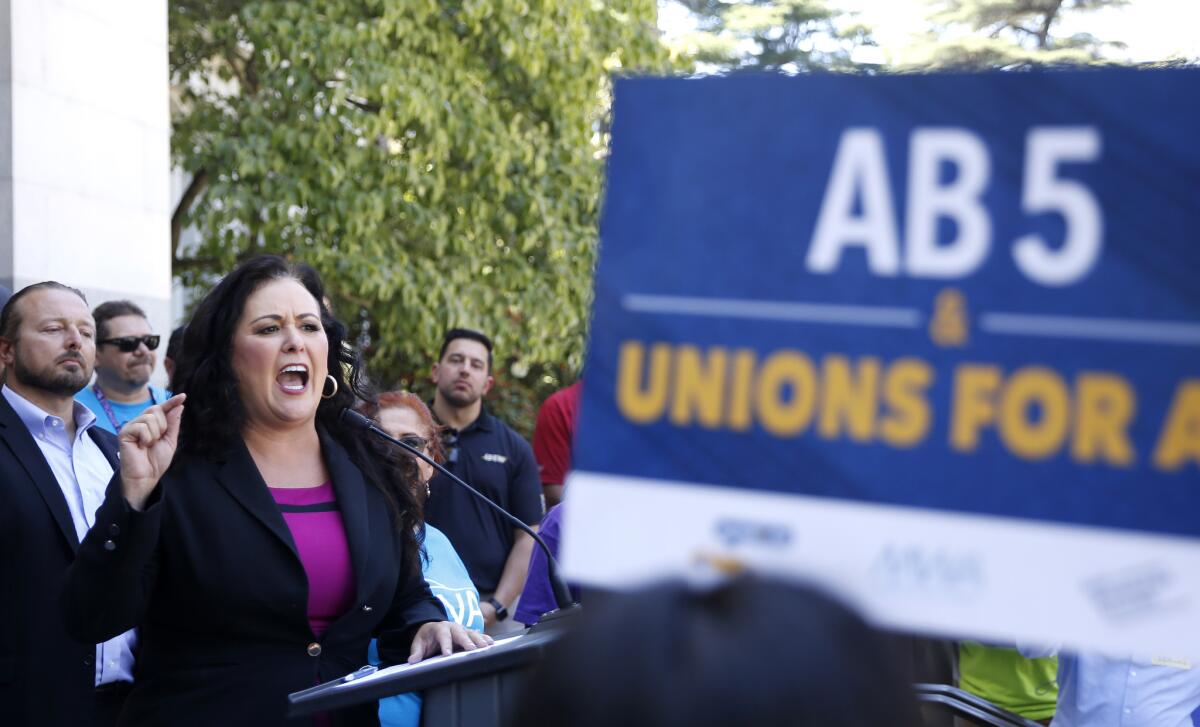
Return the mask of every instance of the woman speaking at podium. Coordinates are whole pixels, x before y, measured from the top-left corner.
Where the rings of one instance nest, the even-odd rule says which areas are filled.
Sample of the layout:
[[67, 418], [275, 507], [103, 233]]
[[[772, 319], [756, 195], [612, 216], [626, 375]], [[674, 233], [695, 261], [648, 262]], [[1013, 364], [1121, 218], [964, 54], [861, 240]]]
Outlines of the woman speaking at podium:
[[[383, 661], [401, 662], [489, 643], [487, 638], [449, 623], [421, 576], [417, 535], [421, 509], [395, 472], [396, 461], [337, 425], [337, 418], [363, 388], [359, 362], [345, 343], [345, 329], [324, 306], [322, 284], [313, 269], [267, 255], [247, 261], [222, 280], [200, 303], [187, 329], [174, 380], [180, 394], [124, 426], [120, 438], [120, 466], [68, 576], [63, 602], [68, 629], [76, 639], [96, 643], [136, 626], [139, 632], [135, 681], [119, 722], [126, 725], [296, 725], [285, 718], [287, 694], [342, 676], [366, 663], [368, 639], [377, 634]], [[373, 703], [317, 717], [315, 724], [375, 724]]]

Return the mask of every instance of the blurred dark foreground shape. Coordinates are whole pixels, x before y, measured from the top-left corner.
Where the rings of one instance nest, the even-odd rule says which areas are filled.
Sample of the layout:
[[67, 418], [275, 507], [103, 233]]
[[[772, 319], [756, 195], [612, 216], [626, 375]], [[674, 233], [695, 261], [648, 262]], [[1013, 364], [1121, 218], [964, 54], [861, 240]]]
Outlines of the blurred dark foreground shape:
[[673, 581], [636, 592], [608, 597], [585, 610], [568, 634], [552, 646], [528, 685], [511, 724], [523, 727], [544, 726], [598, 727], [621, 724], [630, 727], [727, 727], [731, 725], [841, 727], [918, 725], [912, 688], [889, 642], [844, 605], [809, 587], [744, 575], [715, 585], [696, 586]]

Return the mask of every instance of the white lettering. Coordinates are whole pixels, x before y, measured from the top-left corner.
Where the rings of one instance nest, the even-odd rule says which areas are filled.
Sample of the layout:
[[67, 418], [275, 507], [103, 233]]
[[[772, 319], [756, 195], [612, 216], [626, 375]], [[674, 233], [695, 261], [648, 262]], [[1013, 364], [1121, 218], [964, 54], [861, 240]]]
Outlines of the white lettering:
[[466, 625], [474, 621], [477, 615], [480, 623], [484, 623], [484, 616], [481, 610], [477, 593], [470, 590], [467, 594], [467, 602], [469, 609], [465, 619], [461, 623]]
[[[947, 128], [914, 130], [910, 141], [909, 174], [905, 242], [905, 268], [912, 276], [932, 278], [959, 278], [974, 272], [986, 257], [991, 241], [991, 225], [989, 216], [979, 199], [990, 178], [990, 160], [986, 147], [976, 135], [963, 129]], [[943, 217], [953, 218], [957, 224], [957, 238], [940, 246], [937, 239], [938, 220]], [[939, 171], [943, 162], [951, 162], [957, 169], [957, 176], [950, 184], [939, 185]]]
[[[964, 128], [915, 128], [910, 138], [907, 199], [905, 207], [903, 261], [904, 273], [919, 278], [961, 279], [975, 272], [985, 262], [992, 246], [992, 221], [982, 199], [991, 179], [991, 162], [987, 147], [978, 135]], [[1101, 156], [1101, 136], [1095, 127], [1036, 127], [1028, 131], [1021, 197], [1022, 212], [1032, 215], [1055, 213], [1063, 218], [1066, 231], [1062, 243], [1056, 245], [1034, 233], [1015, 239], [1012, 254], [1018, 269], [1028, 280], [1046, 286], [1065, 286], [1081, 280], [1097, 264], [1103, 245], [1103, 212], [1095, 195], [1084, 183], [1060, 177], [1060, 164], [1096, 162]], [[841, 136], [806, 258], [806, 266], [813, 273], [834, 273], [848, 247], [863, 247], [869, 272], [888, 278], [900, 274], [901, 252], [882, 136], [875, 128], [848, 128]], [[938, 230], [940, 219], [952, 219], [957, 232], [952, 240], [939, 245]], [[942, 184], [939, 172], [948, 163], [957, 170], [952, 180]]]
[[458, 603], [458, 609], [455, 608], [445, 594], [437, 592], [436, 596], [442, 604], [447, 614], [449, 620], [455, 623], [464, 624], [467, 622], [463, 618], [466, 611], [466, 607], [461, 593], [453, 594]]
[[[851, 245], [865, 247], [868, 267], [873, 274], [880, 276], [895, 276], [899, 270], [899, 247], [882, 138], [877, 130], [865, 128], [850, 128], [842, 135], [806, 262], [809, 270], [820, 273], [829, 273], [837, 268], [843, 250]], [[856, 197], [861, 200], [861, 216], [853, 216], [853, 208]]]
[[1103, 221], [1100, 206], [1091, 191], [1082, 183], [1056, 178], [1057, 167], [1060, 162], [1092, 162], [1099, 158], [1101, 147], [1100, 133], [1093, 127], [1038, 127], [1030, 130], [1027, 140], [1022, 203], [1023, 210], [1029, 213], [1059, 212], [1065, 220], [1066, 232], [1062, 245], [1056, 250], [1052, 249], [1043, 238], [1035, 234], [1025, 235], [1014, 242], [1013, 255], [1019, 269], [1030, 279], [1047, 286], [1063, 286], [1075, 282], [1087, 274], [1098, 259], [1102, 244]]

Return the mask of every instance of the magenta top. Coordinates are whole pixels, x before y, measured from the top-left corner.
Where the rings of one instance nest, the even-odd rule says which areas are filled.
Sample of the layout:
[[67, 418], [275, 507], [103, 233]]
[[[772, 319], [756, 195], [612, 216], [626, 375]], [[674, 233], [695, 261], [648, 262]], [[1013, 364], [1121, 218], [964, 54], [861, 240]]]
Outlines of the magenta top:
[[331, 481], [314, 487], [296, 488], [268, 488], [289, 527], [309, 583], [307, 613], [311, 628], [317, 636], [321, 636], [330, 624], [346, 612], [353, 604], [355, 586], [352, 566], [345, 529]]

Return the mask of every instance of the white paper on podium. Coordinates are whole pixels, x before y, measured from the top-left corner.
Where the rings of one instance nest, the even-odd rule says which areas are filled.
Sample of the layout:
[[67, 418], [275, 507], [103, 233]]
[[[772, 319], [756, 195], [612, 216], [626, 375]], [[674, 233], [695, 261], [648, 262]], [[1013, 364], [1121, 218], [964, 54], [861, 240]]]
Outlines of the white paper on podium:
[[333, 688], [338, 689], [353, 686], [389, 677], [397, 674], [421, 670], [452, 660], [468, 658], [488, 651], [504, 645], [514, 643], [525, 635], [521, 633], [516, 635], [497, 640], [491, 645], [477, 648], [471, 651], [461, 651], [446, 655], [429, 658], [415, 664], [399, 664], [379, 670], [369, 675], [336, 684]]

